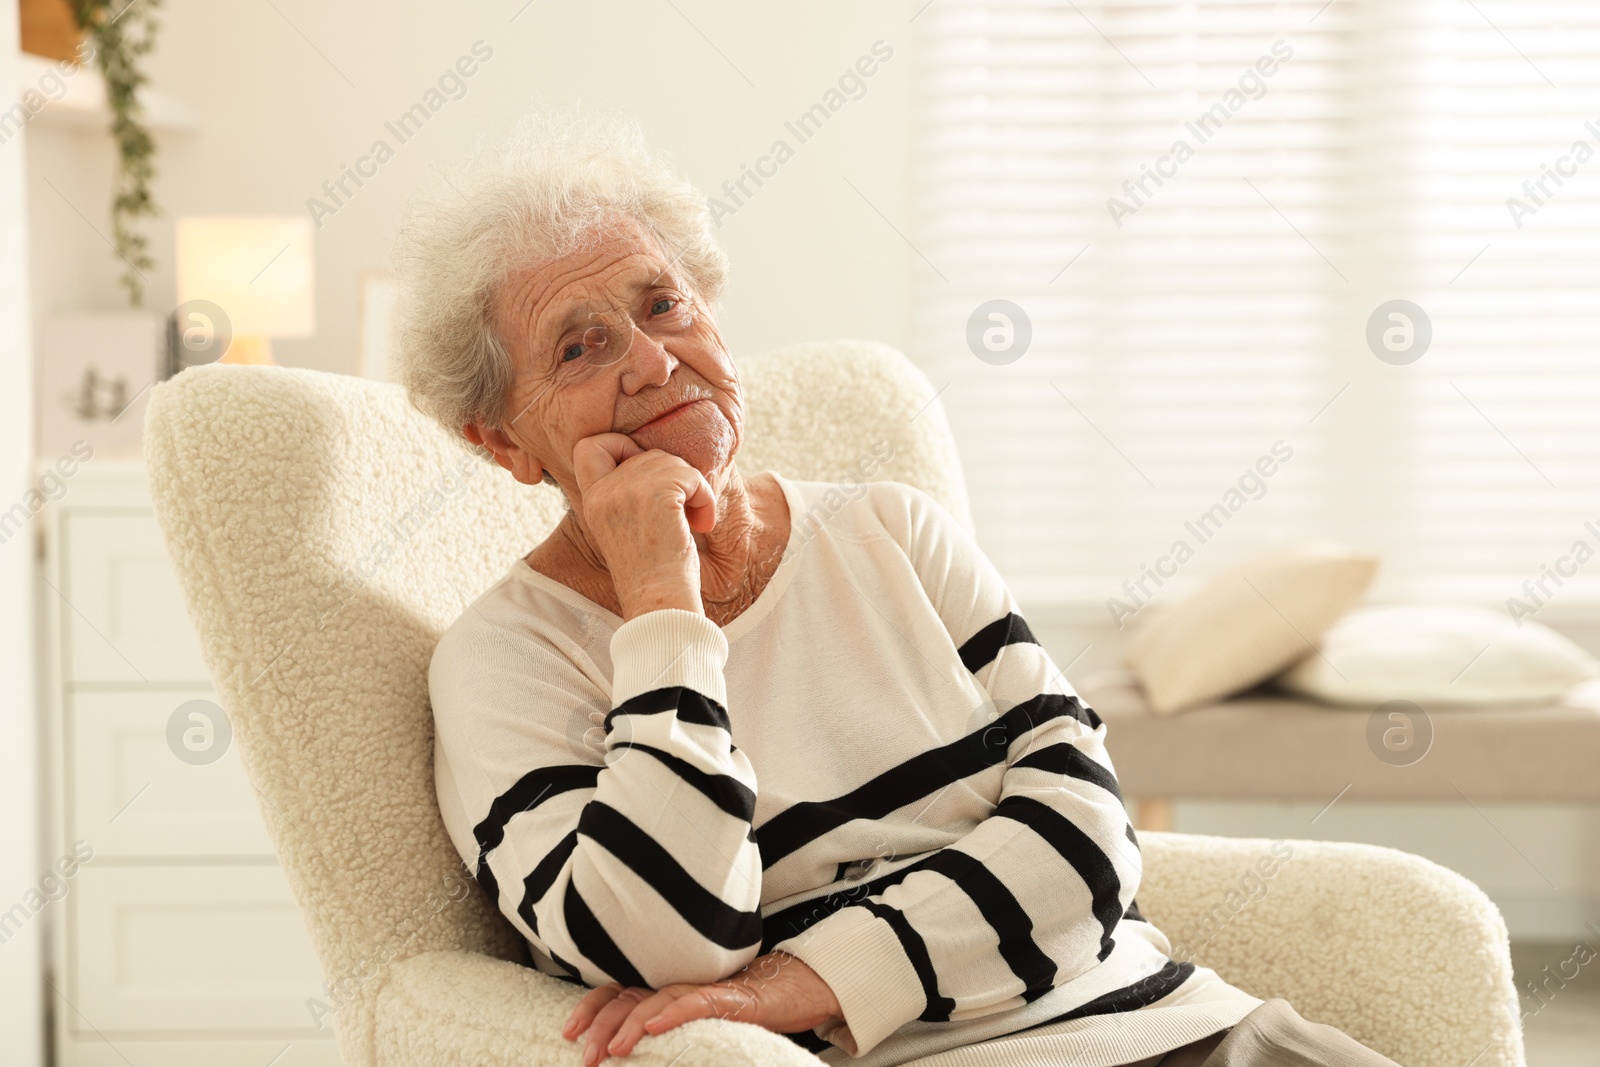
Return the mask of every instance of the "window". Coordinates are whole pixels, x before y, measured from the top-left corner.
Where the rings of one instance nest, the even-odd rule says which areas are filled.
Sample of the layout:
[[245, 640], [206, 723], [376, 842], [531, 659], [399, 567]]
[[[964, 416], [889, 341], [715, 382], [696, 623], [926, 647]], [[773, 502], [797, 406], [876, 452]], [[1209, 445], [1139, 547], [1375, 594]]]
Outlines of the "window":
[[[965, 460], [980, 539], [1025, 602], [1138, 606], [1123, 586], [1165, 557], [1162, 598], [1259, 549], [1299, 538], [1332, 537], [1384, 556], [1375, 598], [1579, 606], [1600, 599], [1599, 561], [1574, 558], [1576, 542], [1600, 549], [1600, 4], [1576, 0], [1529, 4], [1489, 0], [1120, 3], [936, 0], [919, 15], [914, 242], [921, 256], [912, 351], [942, 393]], [[1522, 584], [1562, 570], [1535, 604]]]

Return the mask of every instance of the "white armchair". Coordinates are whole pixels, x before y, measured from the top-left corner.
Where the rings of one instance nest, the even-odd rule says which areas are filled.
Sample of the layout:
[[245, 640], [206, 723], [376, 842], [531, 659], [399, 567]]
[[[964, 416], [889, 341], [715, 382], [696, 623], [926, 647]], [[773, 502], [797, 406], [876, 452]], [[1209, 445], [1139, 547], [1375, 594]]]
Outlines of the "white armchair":
[[[443, 827], [434, 796], [426, 666], [441, 631], [559, 519], [563, 506], [555, 488], [525, 486], [460, 447], [408, 405], [399, 387], [284, 367], [216, 366], [187, 370], [152, 391], [144, 443], [156, 511], [212, 675], [330, 984], [326, 1007], [347, 1063], [364, 1067], [578, 1063], [558, 1029], [582, 991], [530, 969], [521, 939], [465, 873]], [[1185, 929], [1206, 930], [1192, 957], [1260, 996], [1286, 996], [1305, 1017], [1330, 1023], [1409, 1067], [1523, 1067], [1522, 1048], [1504, 924], [1485, 896], [1466, 880], [1416, 857], [1368, 846], [1290, 842], [1294, 857], [1241, 906], [1240, 881], [1268, 842], [1145, 833], [1142, 910], [1178, 943]], [[883, 346], [842, 342], [805, 345], [741, 361], [750, 419], [741, 465], [805, 479], [836, 479], [886, 437], [895, 454], [878, 476], [918, 485], [965, 519], [969, 509], [954, 444], [927, 379]], [[821, 1061], [784, 1038], [748, 1025], [706, 1020], [643, 1041], [632, 1058], [638, 1067], [815, 1064]]]

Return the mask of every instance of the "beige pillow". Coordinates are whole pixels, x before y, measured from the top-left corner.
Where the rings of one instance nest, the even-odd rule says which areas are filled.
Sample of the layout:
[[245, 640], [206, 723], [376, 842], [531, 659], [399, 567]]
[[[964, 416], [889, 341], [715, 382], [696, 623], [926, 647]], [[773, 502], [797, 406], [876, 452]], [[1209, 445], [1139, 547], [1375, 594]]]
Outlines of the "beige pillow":
[[1150, 706], [1156, 714], [1170, 714], [1246, 689], [1274, 675], [1314, 650], [1323, 633], [1360, 599], [1375, 575], [1379, 560], [1331, 542], [1307, 542], [1260, 556], [1219, 574], [1204, 587], [1139, 630], [1130, 641], [1123, 662], [1138, 675]]

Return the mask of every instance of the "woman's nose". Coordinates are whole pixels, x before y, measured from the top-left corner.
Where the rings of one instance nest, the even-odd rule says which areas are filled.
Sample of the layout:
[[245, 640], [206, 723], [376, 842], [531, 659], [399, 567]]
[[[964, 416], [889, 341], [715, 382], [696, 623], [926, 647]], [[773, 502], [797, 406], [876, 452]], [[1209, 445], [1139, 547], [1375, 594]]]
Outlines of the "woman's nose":
[[622, 387], [630, 395], [644, 388], [664, 386], [679, 362], [671, 353], [667, 351], [661, 342], [640, 329], [634, 337], [632, 345], [624, 360]]

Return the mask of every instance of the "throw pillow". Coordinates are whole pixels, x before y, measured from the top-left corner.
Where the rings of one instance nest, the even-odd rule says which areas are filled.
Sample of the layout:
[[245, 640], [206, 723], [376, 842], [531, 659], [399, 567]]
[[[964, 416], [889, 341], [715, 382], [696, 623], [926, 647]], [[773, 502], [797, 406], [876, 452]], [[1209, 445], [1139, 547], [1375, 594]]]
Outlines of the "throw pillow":
[[1265, 554], [1221, 573], [1196, 592], [1140, 629], [1130, 642], [1123, 661], [1138, 674], [1152, 712], [1168, 715], [1240, 691], [1274, 676], [1312, 650], [1327, 629], [1357, 602], [1371, 582], [1379, 560], [1331, 542], [1308, 542]]
[[1523, 620], [1520, 626], [1506, 612], [1484, 608], [1400, 604], [1358, 608], [1341, 619], [1324, 635], [1319, 652], [1299, 661], [1278, 682], [1291, 691], [1336, 704], [1374, 706], [1388, 700], [1404, 699], [1424, 706], [1549, 703], [1577, 684], [1600, 675], [1600, 662], [1568, 639], [1536, 622]]

